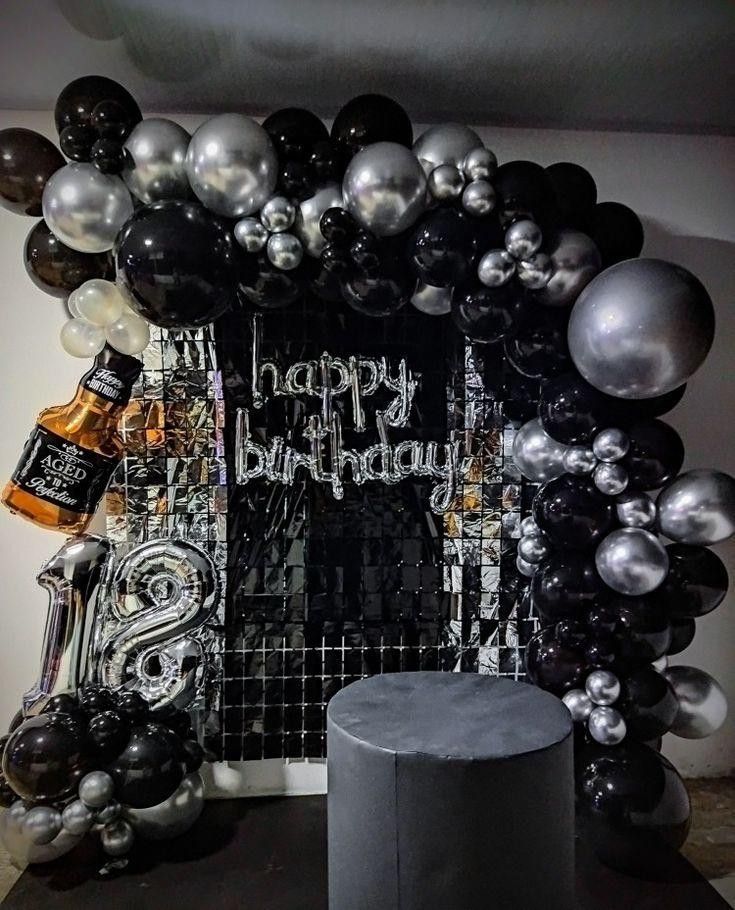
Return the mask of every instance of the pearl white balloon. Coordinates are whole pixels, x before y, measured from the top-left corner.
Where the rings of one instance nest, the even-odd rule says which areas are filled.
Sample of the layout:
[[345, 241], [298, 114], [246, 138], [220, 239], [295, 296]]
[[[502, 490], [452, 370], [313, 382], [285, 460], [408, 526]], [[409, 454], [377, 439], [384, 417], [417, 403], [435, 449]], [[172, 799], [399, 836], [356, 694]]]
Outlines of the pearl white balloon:
[[601, 578], [611, 589], [627, 596], [637, 596], [649, 593], [660, 586], [668, 573], [669, 559], [665, 548], [658, 538], [650, 532], [639, 528], [627, 527], [610, 532], [599, 545], [595, 554], [595, 563]]
[[590, 734], [595, 741], [603, 745], [617, 745], [624, 739], [627, 732], [627, 728], [623, 717], [616, 708], [604, 706], [597, 706], [591, 712], [588, 719], [588, 729]]
[[413, 154], [419, 159], [427, 174], [440, 165], [449, 164], [459, 169], [463, 166], [465, 159], [470, 152], [478, 148], [482, 147], [483, 143], [478, 134], [465, 125], [457, 123], [446, 123], [429, 127], [415, 142], [413, 146]]
[[88, 322], [96, 326], [105, 327], [115, 321], [120, 316], [127, 305], [117, 285], [112, 282], [101, 279], [91, 279], [83, 284], [73, 292], [75, 312]]
[[451, 300], [453, 291], [453, 287], [435, 287], [424, 283], [420, 283], [416, 291], [411, 298], [411, 303], [420, 311], [429, 315], [445, 315], [451, 311]]
[[572, 689], [565, 693], [562, 700], [570, 712], [574, 722], [583, 722], [587, 720], [594, 706], [586, 692], [581, 689]]
[[608, 706], [614, 704], [620, 696], [621, 686], [617, 677], [611, 671], [599, 669], [591, 672], [588, 676], [585, 682], [585, 690], [590, 699], [595, 705]]
[[693, 470], [680, 475], [663, 490], [657, 501], [659, 526], [662, 533], [674, 541], [708, 546], [725, 540], [735, 533], [735, 478], [723, 472], [711, 470]]
[[552, 439], [544, 430], [539, 419], [535, 418], [522, 426], [515, 434], [513, 445], [513, 458], [516, 465], [524, 476], [534, 482], [544, 482], [554, 479], [564, 473], [562, 459], [566, 447]]
[[298, 206], [293, 230], [301, 242], [305, 252], [312, 257], [319, 257], [327, 241], [320, 231], [320, 221], [323, 214], [330, 208], [342, 206], [342, 190], [338, 183], [332, 181], [319, 188], [312, 196], [302, 201]]
[[190, 191], [185, 165], [187, 151], [191, 135], [177, 123], [163, 118], [147, 118], [136, 124], [123, 146], [126, 152], [126, 166], [121, 175], [131, 193], [146, 204], [165, 199], [186, 199]]
[[679, 665], [667, 668], [663, 674], [670, 684], [679, 702], [679, 708], [670, 732], [683, 738], [692, 739], [704, 738], [714, 733], [723, 725], [728, 713], [727, 699], [719, 683], [705, 671], [692, 667]]
[[126, 311], [118, 319], [106, 328], [106, 339], [110, 346], [121, 353], [129, 355], [135, 355], [143, 352], [150, 342], [150, 327], [147, 322], [130, 311]]
[[93, 357], [101, 351], [105, 344], [105, 329], [94, 325], [81, 318], [73, 318], [64, 323], [60, 332], [60, 342], [64, 351], [72, 356], [82, 358]]

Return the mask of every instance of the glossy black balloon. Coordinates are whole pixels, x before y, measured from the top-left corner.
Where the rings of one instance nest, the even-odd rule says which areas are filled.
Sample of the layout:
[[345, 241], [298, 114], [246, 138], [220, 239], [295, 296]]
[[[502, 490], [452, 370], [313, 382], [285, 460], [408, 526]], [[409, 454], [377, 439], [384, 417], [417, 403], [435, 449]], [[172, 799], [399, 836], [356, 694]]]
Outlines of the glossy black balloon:
[[329, 132], [321, 120], [314, 114], [306, 109], [296, 108], [284, 108], [273, 113], [261, 124], [272, 140], [281, 161], [307, 161], [316, 144], [329, 139]]
[[500, 389], [499, 397], [502, 402], [503, 414], [506, 418], [516, 423], [524, 423], [536, 416], [540, 391], [538, 382], [532, 379], [520, 375], [511, 369], [506, 376]]
[[397, 143], [411, 148], [413, 141], [413, 129], [407, 113], [397, 102], [390, 98], [379, 94], [365, 94], [353, 98], [341, 108], [334, 120], [331, 131], [331, 138], [345, 160], [352, 157], [365, 146], [384, 141]]
[[621, 697], [616, 705], [625, 717], [628, 736], [641, 741], [647, 741], [663, 735], [670, 730], [678, 710], [678, 700], [672, 688], [664, 676], [651, 667], [643, 667], [633, 672], [621, 680]]
[[36, 286], [47, 293], [60, 298], [67, 297], [71, 292], [90, 279], [99, 278], [114, 280], [114, 269], [111, 258], [108, 253], [92, 254], [83, 253], [72, 249], [56, 238], [48, 227], [45, 221], [41, 220], [31, 229], [26, 240], [24, 252], [24, 262], [27, 274]]
[[149, 706], [146, 700], [136, 691], [123, 691], [118, 694], [116, 710], [118, 714], [125, 718], [130, 726], [135, 726], [139, 725], [146, 720], [150, 712]]
[[71, 715], [81, 718], [83, 714], [82, 710], [79, 705], [77, 698], [70, 694], [66, 693], [62, 693], [51, 697], [44, 706], [44, 713], [55, 713]]
[[599, 492], [589, 478], [565, 474], [544, 484], [535, 496], [533, 504], [533, 516], [540, 529], [546, 534], [553, 545], [574, 550], [592, 550], [612, 530], [616, 523], [614, 503], [610, 498]]
[[120, 174], [125, 164], [125, 155], [122, 147], [117, 140], [103, 138], [96, 141], [92, 147], [90, 156], [90, 160], [102, 174]]
[[367, 316], [380, 317], [394, 313], [408, 302], [416, 286], [416, 279], [405, 270], [393, 270], [387, 275], [368, 276], [363, 274], [351, 275], [342, 282], [343, 299], [355, 310]]
[[241, 302], [263, 309], [277, 309], [291, 305], [302, 296], [305, 285], [305, 267], [304, 263], [294, 269], [287, 271], [276, 268], [264, 254], [252, 255], [238, 253], [238, 272], [237, 291]]
[[539, 405], [539, 417], [546, 433], [559, 442], [568, 445], [589, 445], [597, 433], [606, 427], [615, 426], [619, 405], [607, 396], [594, 388], [576, 373], [565, 373], [542, 383]]
[[622, 872], [649, 877], [671, 867], [671, 850], [679, 848], [686, 840], [690, 823], [690, 804], [686, 788], [678, 773], [668, 760], [646, 745], [626, 741], [618, 746], [608, 747], [592, 744], [581, 750], [576, 759], [578, 825], [581, 838], [590, 843], [598, 858], [607, 865]]
[[88, 727], [89, 737], [101, 761], [106, 762], [111, 760], [125, 748], [128, 742], [130, 731], [130, 726], [126, 718], [117, 711], [109, 710], [100, 713], [91, 718]]
[[191, 720], [190, 716], [187, 711], [179, 710], [167, 711], [165, 709], [156, 711], [156, 720], [166, 726], [183, 739], [192, 733]]
[[585, 660], [590, 669], [611, 669], [616, 667], [620, 659], [617, 640], [611, 636], [609, 637], [600, 637], [592, 639], [585, 645], [584, 652]]
[[666, 547], [669, 560], [669, 572], [663, 583], [655, 592], [655, 597], [673, 618], [698, 618], [711, 612], [723, 601], [729, 586], [728, 572], [722, 560], [711, 550], [703, 546], [675, 543]]
[[671, 642], [667, 651], [668, 656], [673, 656], [686, 650], [691, 643], [696, 633], [696, 624], [694, 618], [675, 618], [671, 620]]
[[344, 172], [342, 157], [339, 151], [331, 141], [323, 141], [316, 143], [309, 157], [309, 165], [316, 184], [322, 183], [329, 180], [340, 180]]
[[181, 739], [163, 724], [149, 722], [132, 729], [127, 747], [108, 765], [107, 770], [115, 782], [116, 797], [121, 803], [137, 808], [146, 808], [164, 801], [176, 790], [184, 776], [184, 766], [181, 756]]
[[360, 226], [350, 213], [339, 207], [331, 207], [324, 212], [320, 219], [319, 225], [320, 231], [329, 244], [335, 247], [348, 247], [360, 232]]
[[59, 144], [62, 151], [70, 160], [77, 162], [86, 162], [90, 161], [93, 146], [99, 137], [96, 132], [90, 125], [80, 124], [66, 126], [61, 132], [59, 138]]
[[279, 192], [298, 201], [302, 201], [312, 195], [315, 188], [313, 172], [308, 163], [297, 161], [286, 161], [280, 165], [277, 185]]
[[533, 302], [533, 295], [525, 295], [523, 308], [519, 315], [517, 328], [504, 342], [506, 356], [511, 366], [519, 373], [529, 378], [546, 379], [568, 371], [573, 367], [567, 343], [568, 312], [557, 308], [545, 307]]
[[507, 218], [524, 217], [530, 216], [543, 225], [554, 212], [554, 192], [551, 180], [544, 168], [534, 162], [522, 160], [514, 160], [500, 166], [493, 181], [498, 199], [498, 208]]
[[603, 269], [623, 260], [637, 257], [642, 250], [644, 239], [644, 231], [639, 218], [630, 208], [621, 203], [613, 202], [604, 202], [596, 205], [593, 213], [589, 232], [600, 253]]
[[592, 558], [575, 552], [555, 552], [539, 566], [533, 576], [531, 583], [532, 599], [534, 606], [546, 624], [564, 619], [581, 620], [586, 609], [592, 607], [604, 589]]
[[656, 489], [675, 477], [681, 469], [685, 456], [684, 445], [678, 433], [670, 425], [658, 420], [646, 420], [636, 422], [627, 428], [630, 444], [628, 452], [621, 461], [628, 475], [628, 489], [645, 490]]
[[591, 174], [580, 165], [569, 162], [558, 162], [547, 167], [546, 172], [551, 182], [561, 226], [586, 231], [591, 221], [597, 200], [597, 187]]
[[607, 609], [616, 619], [615, 635], [620, 659], [626, 666], [640, 666], [649, 664], [666, 654], [671, 643], [671, 627], [667, 610], [656, 597], [616, 597], [607, 605]]
[[106, 711], [115, 709], [117, 700], [110, 690], [96, 686], [83, 689], [79, 695], [79, 703], [80, 707], [87, 715], [91, 716]]
[[350, 261], [366, 275], [376, 278], [381, 270], [384, 258], [384, 251], [383, 246], [378, 238], [366, 231], [359, 231], [352, 241], [349, 247], [349, 253]]
[[122, 228], [115, 242], [114, 251], [118, 278], [128, 291], [131, 298], [130, 305], [149, 321], [164, 328], [189, 328], [202, 326], [214, 321], [232, 305], [235, 299], [235, 285], [234, 250], [232, 236], [222, 221], [198, 203], [168, 200], [144, 206], [137, 210]]
[[457, 328], [473, 341], [481, 343], [493, 343], [501, 340], [514, 329], [519, 311], [519, 298], [517, 288], [511, 284], [493, 288], [478, 284], [460, 291], [456, 290], [452, 297], [451, 312], [452, 319]]
[[553, 626], [540, 631], [531, 638], [527, 644], [524, 657], [526, 673], [530, 681], [541, 688], [561, 696], [568, 690], [582, 686], [587, 670], [583, 655], [578, 649], [561, 643], [557, 638]]
[[12, 789], [3, 775], [0, 775], [0, 805], [4, 808], [9, 808], [18, 798], [17, 794]]
[[662, 416], [674, 408], [681, 400], [686, 390], [686, 383], [669, 392], [649, 399], [626, 399], [624, 407], [625, 416], [629, 421], [636, 420], [650, 419]]
[[93, 109], [90, 118], [90, 124], [100, 138], [122, 143], [127, 137], [135, 124], [135, 121], [131, 121], [130, 112], [116, 100], [104, 100], [97, 103]]
[[204, 760], [204, 750], [200, 744], [196, 741], [191, 739], [187, 739], [182, 742], [181, 749], [181, 753], [185, 766], [187, 775], [193, 773], [199, 770]]
[[123, 114], [117, 113], [116, 118], [124, 117], [125, 123], [130, 129], [142, 119], [140, 108], [127, 90], [117, 82], [104, 76], [91, 75], [75, 79], [64, 88], [58, 97], [55, 107], [54, 115], [57, 131], [61, 132], [64, 128], [73, 125], [92, 125], [92, 117], [96, 107], [102, 102], [115, 102]]
[[408, 262], [420, 280], [435, 287], [450, 287], [464, 282], [473, 268], [476, 255], [478, 251], [475, 230], [468, 216], [456, 208], [439, 207], [426, 214], [412, 232], [407, 248]]
[[13, 790], [23, 799], [46, 801], [63, 799], [73, 794], [81, 777], [92, 769], [92, 752], [83, 724], [66, 714], [49, 713], [28, 718], [13, 732], [6, 746], [2, 761], [2, 771]]
[[43, 191], [48, 180], [65, 162], [60, 152], [50, 141], [40, 134], [26, 128], [10, 128], [0, 130], [0, 206], [14, 213], [33, 216], [40, 216]]
[[554, 630], [554, 637], [563, 645], [577, 649], [583, 649], [588, 639], [588, 632], [584, 623], [577, 620], [566, 618], [555, 623]]

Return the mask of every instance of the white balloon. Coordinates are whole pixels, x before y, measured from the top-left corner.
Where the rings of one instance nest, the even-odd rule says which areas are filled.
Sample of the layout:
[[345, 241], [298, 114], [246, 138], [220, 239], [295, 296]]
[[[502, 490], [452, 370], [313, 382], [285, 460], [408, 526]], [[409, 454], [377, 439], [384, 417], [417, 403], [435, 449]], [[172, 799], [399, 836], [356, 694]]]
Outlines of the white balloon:
[[139, 354], [147, 347], [150, 341], [150, 328], [148, 322], [129, 311], [123, 313], [116, 321], [106, 327], [106, 339], [110, 346], [121, 353], [129, 355]]
[[64, 323], [61, 329], [60, 336], [61, 345], [65, 352], [75, 357], [83, 358], [96, 356], [103, 348], [105, 343], [105, 330], [88, 322], [81, 318], [73, 318]]
[[91, 279], [80, 286], [73, 294], [76, 314], [95, 326], [106, 327], [119, 318], [127, 305], [118, 288], [114, 283], [101, 279]]

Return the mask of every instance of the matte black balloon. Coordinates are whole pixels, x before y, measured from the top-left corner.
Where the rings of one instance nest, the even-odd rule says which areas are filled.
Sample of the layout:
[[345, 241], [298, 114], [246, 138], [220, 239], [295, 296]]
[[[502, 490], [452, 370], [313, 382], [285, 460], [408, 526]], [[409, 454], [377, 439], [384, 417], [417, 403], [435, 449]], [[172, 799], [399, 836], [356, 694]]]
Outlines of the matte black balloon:
[[554, 193], [551, 180], [544, 168], [533, 162], [522, 160], [516, 160], [505, 163], [498, 168], [494, 181], [494, 185], [498, 198], [498, 208], [508, 217], [530, 216], [539, 223], [543, 223], [554, 211]]
[[620, 660], [629, 666], [637, 666], [649, 664], [666, 654], [671, 643], [671, 626], [666, 608], [655, 597], [616, 597], [607, 605], [607, 609], [616, 619], [615, 633]]
[[525, 376], [532, 378], [549, 378], [568, 371], [572, 368], [572, 364], [567, 343], [568, 313], [557, 308], [544, 307], [534, 303], [531, 295], [526, 295], [524, 309], [520, 312], [516, 331], [504, 340], [507, 359], [515, 370]]
[[450, 287], [464, 282], [471, 272], [478, 249], [475, 232], [469, 216], [453, 208], [439, 207], [429, 212], [415, 228], [408, 242], [407, 251], [410, 264], [418, 278], [422, 281], [435, 287]]
[[135, 726], [139, 725], [146, 720], [150, 712], [149, 706], [145, 699], [136, 691], [124, 691], [119, 693], [116, 709], [117, 713], [127, 720], [129, 726]]
[[98, 139], [92, 147], [91, 151], [90, 160], [102, 174], [120, 174], [125, 164], [125, 155], [122, 147], [117, 140], [107, 139]]
[[379, 94], [365, 94], [353, 98], [343, 106], [336, 116], [331, 129], [331, 138], [346, 160], [352, 157], [365, 146], [380, 142], [394, 142], [411, 148], [413, 141], [413, 131], [410, 119], [405, 110], [393, 99]]
[[416, 282], [414, 277], [407, 274], [408, 269], [402, 271], [396, 270], [389, 275], [372, 277], [359, 274], [348, 277], [342, 284], [342, 289], [345, 300], [352, 308], [364, 315], [376, 317], [386, 316], [398, 310], [408, 302], [415, 288]]
[[576, 649], [560, 643], [556, 637], [553, 626], [540, 631], [529, 640], [525, 652], [525, 667], [529, 680], [539, 687], [558, 695], [562, 695], [570, 689], [581, 687], [587, 672], [587, 668], [582, 654]]
[[554, 545], [575, 550], [593, 550], [616, 524], [614, 502], [611, 498], [599, 492], [589, 478], [564, 474], [542, 486], [533, 501], [533, 518]]
[[106, 762], [111, 760], [125, 748], [128, 742], [130, 731], [129, 722], [117, 711], [109, 710], [100, 713], [91, 718], [88, 728], [89, 736], [101, 761]]
[[576, 756], [577, 801], [580, 836], [590, 843], [598, 858], [608, 866], [626, 873], [648, 876], [656, 875], [671, 865], [671, 850], [679, 848], [686, 839], [690, 824], [690, 804], [686, 788], [676, 770], [667, 759], [646, 745], [627, 741], [615, 747], [589, 745]]
[[212, 322], [224, 313], [235, 301], [235, 279], [233, 239], [224, 223], [198, 203], [175, 200], [167, 200], [144, 206], [137, 210], [119, 232], [114, 249], [118, 280], [124, 284], [131, 296], [131, 306], [154, 325], [169, 328], [189, 328], [202, 326]]
[[65, 127], [60, 133], [59, 140], [60, 148], [67, 157], [73, 161], [80, 162], [86, 162], [90, 161], [93, 146], [99, 137], [96, 132], [89, 124], [76, 124]]
[[546, 433], [559, 442], [568, 445], [589, 445], [596, 434], [604, 428], [615, 425], [619, 406], [612, 399], [595, 389], [576, 373], [566, 373], [542, 383], [539, 405], [539, 417]]
[[675, 543], [666, 547], [669, 560], [669, 572], [663, 583], [655, 592], [655, 596], [672, 617], [679, 619], [685, 617], [698, 618], [711, 612], [723, 601], [729, 586], [728, 572], [722, 560], [711, 550], [703, 546]]
[[115, 102], [124, 113], [125, 120], [130, 129], [142, 119], [140, 108], [127, 90], [118, 83], [104, 76], [91, 75], [75, 79], [64, 88], [57, 99], [54, 114], [57, 131], [61, 132], [64, 128], [73, 125], [92, 125], [92, 116], [96, 106], [102, 102]]
[[670, 411], [681, 401], [686, 390], [686, 383], [669, 392], [649, 399], [625, 399], [624, 413], [629, 420], [637, 420], [650, 419], [662, 416]]
[[48, 801], [62, 799], [73, 794], [79, 781], [92, 767], [91, 752], [84, 726], [66, 714], [48, 713], [26, 719], [12, 734], [6, 746], [2, 762], [2, 771], [14, 791], [23, 799]]
[[115, 783], [117, 800], [134, 808], [146, 808], [164, 801], [176, 790], [184, 776], [184, 767], [181, 758], [181, 740], [163, 724], [149, 722], [132, 730], [128, 744], [124, 751], [111, 762], [107, 768]]
[[68, 247], [55, 237], [48, 227], [45, 221], [41, 220], [31, 229], [26, 240], [24, 252], [24, 262], [27, 274], [36, 286], [47, 293], [60, 298], [67, 297], [71, 292], [90, 279], [99, 278], [114, 280], [114, 267], [109, 253], [91, 254], [79, 252]]
[[287, 108], [276, 111], [267, 118], [262, 125], [271, 138], [281, 161], [307, 161], [316, 144], [329, 139], [329, 132], [321, 120], [310, 111], [299, 108]]
[[642, 250], [644, 239], [643, 227], [637, 215], [629, 207], [617, 202], [603, 202], [595, 206], [590, 227], [590, 234], [600, 253], [603, 269], [623, 260], [637, 257]]
[[626, 429], [631, 443], [628, 452], [621, 461], [628, 475], [628, 489], [649, 490], [656, 489], [675, 477], [681, 469], [685, 456], [684, 445], [678, 433], [670, 425], [658, 420], [638, 421]]
[[40, 134], [24, 128], [0, 129], [0, 206], [14, 213], [40, 217], [43, 191], [48, 179], [66, 163], [56, 147], [50, 141]]
[[569, 162], [558, 162], [547, 167], [546, 172], [551, 181], [560, 222], [563, 227], [570, 227], [585, 231], [589, 228], [597, 200], [597, 188], [594, 180], [590, 173], [580, 165]]
[[667, 651], [668, 656], [673, 656], [686, 650], [691, 643], [696, 633], [696, 624], [694, 618], [674, 618], [671, 622], [671, 642]]
[[270, 262], [265, 254], [248, 255], [238, 253], [238, 294], [242, 301], [262, 309], [278, 309], [291, 305], [302, 296], [305, 284], [305, 263], [292, 270], [286, 271], [277, 268]]
[[581, 620], [584, 615], [584, 611], [592, 606], [600, 595], [604, 587], [595, 567], [594, 559], [575, 552], [555, 553], [538, 567], [531, 581], [532, 602], [546, 624], [564, 619]]
[[628, 735], [641, 741], [647, 741], [663, 735], [671, 729], [678, 710], [678, 700], [672, 688], [664, 676], [651, 667], [645, 667], [635, 671], [621, 680], [621, 694], [617, 707], [625, 717]]
[[457, 328], [473, 341], [483, 343], [490, 343], [502, 340], [514, 328], [519, 310], [519, 297], [517, 288], [511, 284], [498, 287], [487, 287], [478, 283], [471, 288], [461, 291], [457, 290], [452, 298], [451, 316]]

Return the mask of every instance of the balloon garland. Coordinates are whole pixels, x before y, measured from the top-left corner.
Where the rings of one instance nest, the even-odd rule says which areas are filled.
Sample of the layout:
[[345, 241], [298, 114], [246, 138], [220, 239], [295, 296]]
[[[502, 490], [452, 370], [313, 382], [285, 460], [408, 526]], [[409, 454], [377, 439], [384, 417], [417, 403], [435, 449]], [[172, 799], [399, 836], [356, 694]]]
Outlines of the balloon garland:
[[[499, 162], [474, 131], [457, 123], [432, 126], [415, 140], [408, 114], [391, 98], [363, 94], [339, 110], [330, 131], [309, 111], [289, 107], [259, 123], [241, 114], [223, 114], [205, 121], [192, 136], [171, 120], [144, 118], [126, 89], [101, 76], [77, 78], [60, 94], [54, 115], [67, 165], [49, 140], [25, 129], [0, 131], [0, 204], [13, 212], [44, 217], [29, 233], [24, 260], [33, 283], [53, 296], [65, 298], [71, 318], [61, 330], [61, 346], [74, 357], [93, 357], [107, 344], [126, 354], [140, 354], [149, 343], [149, 324], [169, 329], [205, 326], [229, 309], [285, 308], [306, 293], [379, 319], [410, 303], [429, 318], [446, 317], [478, 348], [500, 346], [511, 369], [504, 416], [518, 424], [512, 456], [526, 480], [541, 485], [521, 526], [516, 563], [540, 629], [525, 649], [528, 679], [562, 698], [576, 723], [579, 814], [598, 854], [611, 865], [634, 870], [654, 860], [653, 832], [678, 848], [688, 831], [688, 797], [677, 771], [658, 751], [665, 732], [696, 739], [714, 732], [726, 718], [726, 700], [717, 682], [699, 669], [667, 664], [693, 640], [696, 619], [716, 608], [728, 590], [727, 570], [708, 547], [735, 533], [735, 479], [715, 470], [680, 472], [685, 450], [675, 429], [658, 419], [676, 405], [714, 340], [714, 310], [702, 283], [680, 266], [640, 256], [644, 231], [635, 213], [619, 202], [598, 202], [595, 179], [578, 164], [560, 162], [545, 168], [531, 161]], [[96, 689], [59, 696], [6, 742], [1, 797], [11, 805], [0, 830], [6, 845], [25, 837], [30, 861], [46, 861], [93, 824], [103, 825], [105, 850], [114, 858], [129, 850], [127, 824], [110, 798], [128, 750], [149, 747], [161, 756], [175, 751], [170, 727], [151, 721], [145, 732], [118, 734], [127, 710], [148, 711], [146, 702]], [[29, 737], [37, 754], [66, 756], [43, 791], [26, 786], [23, 745]], [[83, 736], [118, 755], [104, 771], [78, 759]], [[197, 761], [173, 761], [166, 791], [172, 794]], [[140, 796], [130, 790], [128, 804], [143, 815], [161, 791]], [[36, 801], [71, 796], [79, 796], [60, 811]]]

